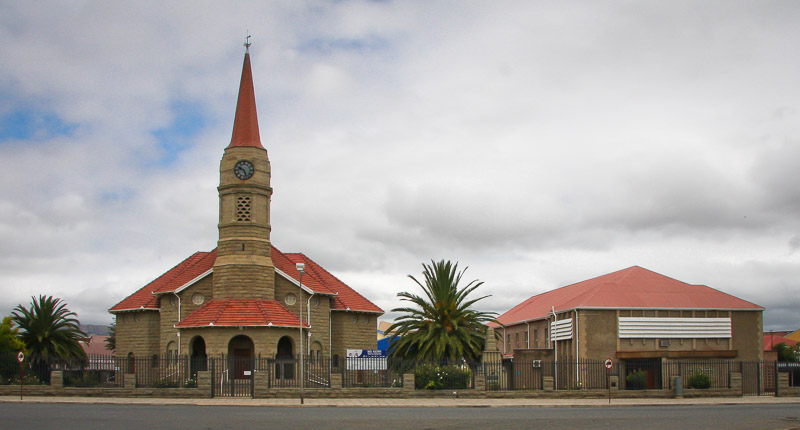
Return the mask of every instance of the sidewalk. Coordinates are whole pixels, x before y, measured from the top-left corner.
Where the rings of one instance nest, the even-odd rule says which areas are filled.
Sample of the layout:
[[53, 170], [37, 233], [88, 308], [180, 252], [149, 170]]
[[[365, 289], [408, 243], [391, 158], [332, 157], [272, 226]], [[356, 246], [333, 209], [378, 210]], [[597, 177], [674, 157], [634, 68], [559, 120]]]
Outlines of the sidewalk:
[[289, 399], [211, 398], [205, 399], [145, 398], [69, 397], [24, 397], [22, 401], [18, 396], [0, 396], [0, 403], [118, 404], [135, 405], [183, 405], [206, 406], [249, 406], [272, 407], [493, 407], [497, 408], [508, 407], [603, 407], [697, 405], [764, 404], [800, 404], [800, 397], [729, 397], [723, 398], [649, 399], [612, 399], [610, 404], [607, 399], [480, 399], [435, 398], [415, 399], [392, 398], [372, 399], [367, 398], [357, 399], [305, 399], [304, 405], [300, 405], [299, 398]]

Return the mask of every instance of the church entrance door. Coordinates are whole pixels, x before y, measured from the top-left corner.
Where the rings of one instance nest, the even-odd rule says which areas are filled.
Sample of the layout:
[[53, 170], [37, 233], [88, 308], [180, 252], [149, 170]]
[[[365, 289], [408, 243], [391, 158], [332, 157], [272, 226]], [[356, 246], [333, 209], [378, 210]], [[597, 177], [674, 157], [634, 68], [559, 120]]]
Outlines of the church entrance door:
[[293, 347], [292, 338], [285, 336], [278, 341], [276, 358], [275, 359], [275, 377], [273, 384], [279, 387], [294, 387], [296, 384], [295, 371], [297, 360], [293, 353]]

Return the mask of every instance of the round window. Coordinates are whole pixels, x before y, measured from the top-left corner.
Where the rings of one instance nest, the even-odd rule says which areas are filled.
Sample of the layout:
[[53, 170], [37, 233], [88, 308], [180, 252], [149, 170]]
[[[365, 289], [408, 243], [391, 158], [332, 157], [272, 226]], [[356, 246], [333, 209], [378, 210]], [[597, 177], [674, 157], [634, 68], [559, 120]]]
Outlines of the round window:
[[194, 293], [191, 298], [193, 304], [198, 305], [202, 305], [204, 302], [204, 298], [203, 294], [199, 293]]
[[297, 297], [292, 293], [290, 293], [285, 296], [285, 303], [288, 305], [292, 305], [296, 304], [297, 300]]
[[139, 317], [138, 313], [134, 313], [133, 316], [133, 320], [134, 322], [138, 322], [139, 321]]
[[320, 303], [320, 298], [317, 296], [315, 296], [312, 300], [312, 302], [313, 306], [318, 307]]
[[174, 307], [177, 306], [177, 301], [178, 303], [177, 297], [173, 295], [172, 294], [169, 298], [169, 301], [170, 305]]
[[364, 325], [369, 325], [370, 323], [370, 318], [367, 316], [365, 316], [364, 319]]
[[352, 319], [352, 323], [355, 324], [357, 323], [359, 318], [358, 319], [358, 314], [353, 314]]

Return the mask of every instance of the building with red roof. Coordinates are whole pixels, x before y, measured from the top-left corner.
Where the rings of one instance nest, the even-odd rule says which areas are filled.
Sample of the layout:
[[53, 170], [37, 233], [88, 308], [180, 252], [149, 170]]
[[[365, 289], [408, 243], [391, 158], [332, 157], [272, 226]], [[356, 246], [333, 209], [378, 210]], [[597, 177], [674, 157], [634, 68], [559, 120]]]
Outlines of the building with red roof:
[[759, 360], [763, 359], [762, 316], [764, 308], [707, 286], [689, 284], [637, 266], [635, 266], [533, 296], [499, 316], [495, 330], [503, 335], [498, 347], [507, 356], [546, 360], [595, 359], [627, 362], [629, 368], [646, 367], [668, 360], [728, 359]]
[[116, 318], [116, 356], [139, 357], [188, 355], [197, 358], [212, 356], [286, 358], [302, 354], [317, 357], [346, 357], [346, 349], [375, 349], [377, 319], [384, 311], [302, 253], [283, 253], [270, 242], [271, 168], [267, 153], [260, 140], [249, 52], [245, 54], [231, 142], [225, 149], [220, 165], [218, 245], [214, 250], [193, 254], [109, 309]]

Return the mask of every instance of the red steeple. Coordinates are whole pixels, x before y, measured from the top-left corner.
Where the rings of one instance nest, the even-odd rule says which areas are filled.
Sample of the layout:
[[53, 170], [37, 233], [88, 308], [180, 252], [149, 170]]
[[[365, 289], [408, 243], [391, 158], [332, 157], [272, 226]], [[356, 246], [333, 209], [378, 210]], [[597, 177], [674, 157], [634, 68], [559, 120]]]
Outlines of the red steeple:
[[229, 147], [256, 147], [263, 148], [260, 141], [260, 137], [257, 116], [253, 82], [249, 54], [249, 42], [248, 44], [244, 59], [237, 104], [232, 136]]

